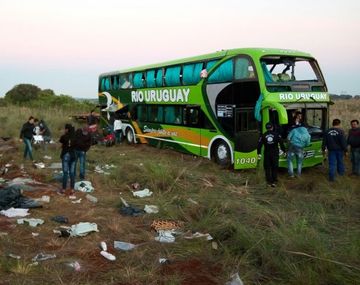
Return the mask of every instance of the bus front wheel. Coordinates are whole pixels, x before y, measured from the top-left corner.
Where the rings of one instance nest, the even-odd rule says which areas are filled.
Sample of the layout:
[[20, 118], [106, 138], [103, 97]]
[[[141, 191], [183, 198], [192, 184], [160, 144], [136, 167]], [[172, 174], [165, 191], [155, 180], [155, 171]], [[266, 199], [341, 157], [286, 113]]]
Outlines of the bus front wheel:
[[128, 144], [133, 144], [134, 142], [134, 134], [133, 132], [129, 127], [126, 131], [126, 139]]
[[231, 162], [231, 155], [229, 147], [226, 142], [222, 141], [218, 141], [220, 142], [216, 143], [213, 153], [213, 156], [217, 164], [222, 165], [220, 166], [226, 167], [230, 166]]

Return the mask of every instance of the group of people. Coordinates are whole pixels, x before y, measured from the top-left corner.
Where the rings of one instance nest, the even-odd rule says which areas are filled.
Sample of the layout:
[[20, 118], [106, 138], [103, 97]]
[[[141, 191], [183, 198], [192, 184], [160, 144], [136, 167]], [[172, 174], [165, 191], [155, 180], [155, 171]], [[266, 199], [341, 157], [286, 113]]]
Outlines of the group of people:
[[36, 142], [49, 143], [51, 140], [51, 134], [50, 130], [46, 124], [42, 119], [40, 120], [31, 116], [30, 116], [27, 122], [23, 124], [23, 125], [20, 132], [20, 140], [24, 142], [25, 147], [24, 152], [24, 159], [30, 158], [29, 159], [33, 161], [34, 161], [32, 151], [32, 144], [35, 140]]
[[[269, 122], [266, 125], [266, 132], [260, 136], [257, 151], [259, 160], [261, 157], [261, 150], [264, 145], [264, 156], [263, 163], [267, 184], [271, 187], [276, 187], [279, 161], [279, 145], [281, 150], [287, 157], [288, 174], [291, 178], [295, 177], [293, 161], [296, 160], [297, 164], [296, 176], [301, 176], [304, 153], [304, 148], [310, 145], [311, 137], [307, 129], [302, 122], [302, 116], [301, 112], [296, 112], [294, 118], [294, 122], [287, 135], [288, 145], [287, 153], [285, 148], [284, 141], [280, 134], [275, 130], [273, 124]], [[344, 132], [341, 128], [341, 121], [335, 118], [332, 123], [332, 127], [325, 132], [323, 138], [322, 147], [323, 153], [328, 153], [329, 169], [329, 181], [335, 181], [336, 171], [340, 176], [345, 174], [344, 157], [346, 155], [348, 145], [350, 146], [352, 167], [352, 174], [360, 177], [360, 135], [359, 120], [351, 120], [351, 128], [346, 139]]]
[[[74, 192], [75, 179], [76, 175], [76, 165], [79, 160], [79, 171], [80, 169], [79, 177], [81, 180], [85, 179], [86, 152], [90, 149], [92, 143], [91, 140], [91, 136], [89, 132], [89, 126], [84, 127], [76, 130], [71, 124], [65, 124], [64, 132], [59, 141], [62, 145], [61, 150], [62, 169], [63, 173], [62, 182], [62, 189], [59, 194], [63, 194], [67, 188], [68, 177], [70, 180], [70, 193]], [[24, 159], [29, 158], [33, 163], [34, 161], [32, 150], [32, 145], [35, 140], [33, 139], [40, 135], [44, 143], [51, 142], [51, 134], [49, 129], [43, 120], [39, 120], [31, 116], [30, 116], [27, 122], [23, 124], [20, 133], [20, 139], [24, 144]]]
[[62, 188], [59, 193], [64, 194], [67, 187], [68, 178], [70, 178], [70, 194], [74, 194], [74, 189], [76, 173], [76, 165], [79, 160], [79, 177], [81, 180], [85, 179], [85, 175], [86, 153], [90, 149], [91, 145], [91, 136], [87, 127], [80, 128], [75, 131], [75, 128], [70, 124], [65, 124], [64, 134], [60, 138], [60, 142], [62, 146], [60, 157], [62, 161], [62, 169], [63, 173], [62, 182]]

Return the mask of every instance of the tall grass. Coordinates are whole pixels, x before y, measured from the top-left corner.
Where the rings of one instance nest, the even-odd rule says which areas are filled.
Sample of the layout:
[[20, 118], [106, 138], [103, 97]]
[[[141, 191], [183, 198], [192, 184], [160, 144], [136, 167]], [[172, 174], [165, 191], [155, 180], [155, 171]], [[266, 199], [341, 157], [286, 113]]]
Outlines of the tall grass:
[[[234, 171], [221, 169], [211, 161], [142, 145], [130, 146], [124, 145], [112, 147], [93, 146], [88, 153], [88, 178], [96, 188], [94, 194], [100, 201], [93, 205], [84, 198], [81, 204], [74, 205], [65, 197], [53, 196], [51, 204], [42, 209], [32, 211], [34, 217], [44, 217], [47, 222], [38, 230], [42, 233], [37, 239], [29, 238], [31, 230], [18, 226], [10, 232], [8, 238], [0, 237], [0, 252], [6, 252], [10, 249], [24, 258], [17, 267], [16, 262], [0, 256], [0, 276], [16, 284], [224, 284], [232, 273], [238, 272], [245, 284], [325, 284], [358, 284], [360, 279], [360, 215], [360, 180], [355, 177], [338, 177], [336, 182], [331, 184], [327, 180], [327, 167], [322, 166], [304, 170], [302, 177], [295, 180], [288, 179], [285, 171], [281, 171], [279, 187], [271, 190], [265, 186], [262, 170]], [[218, 246], [214, 248], [212, 242], [204, 239], [188, 240], [178, 235], [174, 244], [162, 244], [154, 241], [155, 232], [151, 231], [150, 224], [155, 219], [179, 220], [184, 223], [182, 231], [210, 233]], [[62, 239], [53, 235], [52, 231], [57, 225], [49, 221], [52, 215], [67, 214], [72, 224], [82, 221], [97, 222], [100, 232], [81, 238]], [[158, 214], [135, 217], [124, 217], [119, 214], [120, 194], [129, 204], [142, 207], [146, 204], [157, 204], [160, 210]], [[56, 252], [58, 259], [39, 265], [36, 269], [27, 270], [28, 260], [41, 250]], [[69, 113], [58, 110], [49, 110], [42, 114], [52, 129], [61, 128]], [[28, 110], [25, 118], [17, 118], [13, 113], [16, 109], [3, 110], [2, 115], [15, 120], [4, 127], [0, 136], [8, 136], [11, 131], [6, 129], [10, 125], [19, 127], [28, 116], [41, 110]], [[110, 251], [116, 255], [118, 261], [111, 263], [99, 255], [98, 243], [103, 240], [107, 241]], [[134, 181], [140, 183], [141, 189], [148, 188], [153, 192], [153, 196], [142, 199], [133, 197], [131, 185]], [[117, 252], [111, 247], [114, 239], [140, 245], [130, 252]], [[97, 174], [93, 172], [95, 165], [114, 164], [109, 175]], [[28, 173], [37, 177], [51, 177], [51, 170], [27, 168]], [[0, 158], [3, 165], [11, 156], [14, 164], [21, 163], [20, 154], [10, 153]], [[73, 272], [65, 265], [76, 259], [82, 266], [82, 272]], [[170, 259], [170, 265], [160, 265], [157, 260], [161, 257]], [[56, 149], [48, 149], [46, 153], [55, 157]]]

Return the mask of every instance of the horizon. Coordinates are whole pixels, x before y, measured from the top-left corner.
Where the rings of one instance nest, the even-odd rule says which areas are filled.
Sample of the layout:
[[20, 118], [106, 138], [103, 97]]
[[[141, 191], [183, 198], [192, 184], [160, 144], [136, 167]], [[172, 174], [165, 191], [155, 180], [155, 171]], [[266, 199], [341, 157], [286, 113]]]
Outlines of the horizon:
[[335, 0], [329, 3], [323, 0], [317, 1], [304, 0], [300, 5], [282, 0], [268, 2], [264, 0], [242, 4], [235, 0], [227, 0], [220, 4], [213, 0], [183, 1], [182, 5], [161, 0], [155, 0], [150, 3], [144, 0], [133, 3], [111, 0], [105, 0], [100, 3], [95, 0], [64, 1], [56, 3], [43, 0], [3, 0], [0, 4], [0, 23], [2, 27], [1, 36], [4, 43], [0, 57], [0, 98], [16, 85], [24, 83], [33, 84], [42, 89], [52, 89], [57, 94], [69, 95], [75, 98], [97, 98], [97, 87], [98, 77], [101, 73], [210, 53], [218, 50], [256, 46], [259, 47], [293, 49], [311, 53], [318, 61], [326, 81], [330, 94], [360, 95], [360, 87], [357, 81], [360, 73], [360, 41], [354, 41], [354, 35], [360, 34], [360, 21], [357, 16], [360, 6], [360, 2], [352, 0], [346, 2]]

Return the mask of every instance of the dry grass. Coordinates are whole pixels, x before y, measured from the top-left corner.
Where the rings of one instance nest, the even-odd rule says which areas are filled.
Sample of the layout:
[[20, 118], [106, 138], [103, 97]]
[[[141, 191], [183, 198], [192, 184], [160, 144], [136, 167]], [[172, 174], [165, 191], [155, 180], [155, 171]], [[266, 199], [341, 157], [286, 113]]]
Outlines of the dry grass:
[[[56, 195], [54, 191], [60, 184], [52, 180], [53, 172], [49, 169], [34, 169], [31, 164], [25, 163], [25, 168], [30, 176], [50, 184], [46, 187], [38, 187], [36, 191], [26, 192], [31, 197], [51, 196], [51, 201], [42, 208], [31, 210], [31, 217], [44, 219], [46, 223], [36, 228], [16, 224], [16, 219], [10, 219], [0, 216], [0, 233], [5, 231], [8, 235], [0, 235], [0, 284], [208, 284], [224, 284], [232, 273], [238, 272], [245, 284], [355, 284], [360, 279], [359, 264], [360, 249], [359, 236], [360, 180], [353, 177], [341, 177], [332, 185], [327, 180], [327, 168], [322, 166], [304, 170], [302, 179], [288, 180], [285, 170], [280, 173], [280, 186], [274, 190], [265, 187], [263, 172], [255, 170], [237, 172], [222, 169], [208, 160], [150, 147], [121, 145], [109, 148], [98, 146], [93, 147], [88, 154], [88, 178], [96, 188], [94, 194], [99, 200], [97, 205], [87, 201], [84, 193], [78, 193], [76, 198], [82, 198], [81, 204], [72, 204], [68, 198]], [[166, 219], [184, 221], [184, 231], [211, 233], [218, 246], [215, 250], [207, 240], [187, 240], [178, 235], [175, 244], [164, 244], [154, 241], [155, 233], [149, 226], [154, 219]], [[98, 223], [99, 232], [84, 237], [62, 238], [51, 232], [60, 225], [50, 220], [54, 215], [66, 215], [71, 224], [88, 221]], [[160, 213], [135, 217], [124, 217], [119, 214], [120, 195], [131, 205], [142, 207], [146, 204], [159, 205]], [[20, 174], [18, 166], [22, 163], [20, 154], [22, 145], [14, 141], [17, 150], [3, 152], [0, 158], [0, 166], [10, 161], [14, 165], [3, 178], [12, 179]], [[133, 197], [130, 185], [135, 182], [140, 183], [141, 189], [148, 188], [155, 193], [150, 197], [142, 199]], [[55, 253], [58, 258], [41, 262], [36, 266], [30, 266], [32, 258], [39, 252]], [[46, 153], [54, 158], [48, 162], [59, 161], [59, 148], [49, 148], [46, 152], [40, 149], [35, 151], [35, 159], [41, 159]], [[140, 244], [134, 250], [126, 252], [113, 249], [114, 240]], [[116, 262], [111, 262], [101, 257], [99, 245], [100, 241], [106, 241], [110, 252], [116, 256]], [[110, 175], [98, 174], [92, 171], [97, 164], [113, 164], [118, 167], [109, 170]], [[77, 260], [82, 267], [78, 273], [68, 264]], [[21, 256], [20, 261], [6, 257], [9, 252]], [[159, 265], [158, 258], [168, 258], [171, 264]], [[61, 118], [53, 118], [61, 125]], [[40, 233], [37, 237], [32, 236], [32, 232]], [[23, 123], [23, 117], [16, 122]]]

